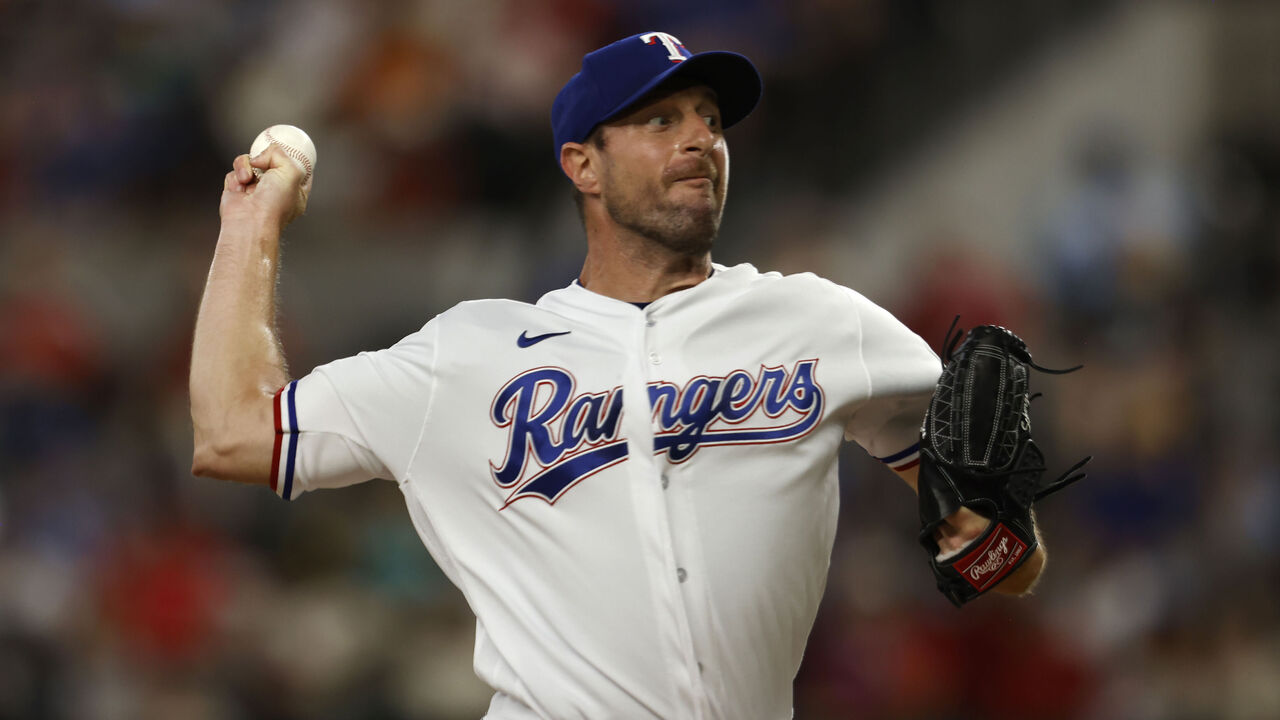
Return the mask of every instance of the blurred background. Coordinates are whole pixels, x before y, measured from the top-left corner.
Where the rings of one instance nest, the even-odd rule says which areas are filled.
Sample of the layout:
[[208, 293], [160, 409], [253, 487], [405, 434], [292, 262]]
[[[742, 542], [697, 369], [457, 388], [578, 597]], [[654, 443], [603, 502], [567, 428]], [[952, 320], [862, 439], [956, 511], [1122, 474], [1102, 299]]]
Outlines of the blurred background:
[[1093, 453], [1089, 479], [1044, 503], [1039, 516], [1053, 553], [1041, 590], [1031, 599], [986, 598], [958, 613], [935, 591], [918, 546], [911, 493], [857, 447], [845, 449], [841, 522], [825, 600], [795, 687], [797, 719], [1256, 719], [1280, 717], [1280, 416], [1280, 3], [1262, 0], [707, 0], [233, 1], [195, 0], [0, 0], [0, 718], [359, 718], [478, 719], [489, 697], [471, 673], [472, 618], [416, 538], [395, 485], [382, 481], [284, 503], [268, 491], [191, 478], [186, 374], [193, 317], [216, 238], [221, 176], [264, 126], [288, 122], [308, 129], [320, 151], [310, 211], [288, 230], [280, 325], [295, 376], [336, 357], [388, 345], [459, 300], [497, 296], [531, 300], [575, 277], [584, 247], [567, 184], [552, 161], [549, 103], [588, 50], [633, 32], [664, 29], [696, 51], [721, 48], [749, 53], [766, 77], [766, 95], [755, 115], [730, 132], [734, 180], [716, 260], [790, 272], [810, 269], [862, 291], [937, 345], [953, 317], [1014, 327], [1046, 366], [1086, 365], [1066, 378], [1037, 377], [1036, 427], [1054, 469]]

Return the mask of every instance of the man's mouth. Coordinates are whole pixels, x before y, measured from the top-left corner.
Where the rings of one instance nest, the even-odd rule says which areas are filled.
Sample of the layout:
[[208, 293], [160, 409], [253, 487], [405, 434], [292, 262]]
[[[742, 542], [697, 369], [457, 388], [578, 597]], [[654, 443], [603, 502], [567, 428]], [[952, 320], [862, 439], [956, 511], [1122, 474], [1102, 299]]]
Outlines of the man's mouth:
[[669, 174], [671, 185], [684, 184], [688, 186], [699, 187], [715, 186], [718, 174], [714, 166], [698, 162], [690, 164], [683, 168], [670, 170]]
[[702, 187], [714, 185], [716, 173], [714, 169], [708, 168], [695, 167], [678, 174], [672, 182], [673, 185], [680, 184]]

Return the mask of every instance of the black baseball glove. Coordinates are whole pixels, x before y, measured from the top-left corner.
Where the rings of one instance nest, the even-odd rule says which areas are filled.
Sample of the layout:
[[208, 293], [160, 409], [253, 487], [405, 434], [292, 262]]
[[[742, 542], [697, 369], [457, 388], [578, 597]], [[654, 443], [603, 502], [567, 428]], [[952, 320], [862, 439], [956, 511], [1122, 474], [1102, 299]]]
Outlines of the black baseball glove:
[[[944, 368], [922, 427], [918, 488], [921, 529], [919, 540], [928, 553], [939, 590], [958, 607], [986, 592], [1020, 566], [1037, 548], [1032, 503], [1086, 476], [1080, 470], [1089, 460], [1088, 456], [1053, 481], [1045, 481], [1045, 459], [1031, 436], [1028, 381], [1030, 369], [1062, 375], [1080, 368], [1049, 370], [1034, 364], [1024, 341], [1002, 327], [987, 325], [972, 328], [957, 349], [961, 335], [954, 322], [944, 342]], [[934, 530], [963, 506], [992, 520], [985, 533], [962, 549], [940, 560]]]

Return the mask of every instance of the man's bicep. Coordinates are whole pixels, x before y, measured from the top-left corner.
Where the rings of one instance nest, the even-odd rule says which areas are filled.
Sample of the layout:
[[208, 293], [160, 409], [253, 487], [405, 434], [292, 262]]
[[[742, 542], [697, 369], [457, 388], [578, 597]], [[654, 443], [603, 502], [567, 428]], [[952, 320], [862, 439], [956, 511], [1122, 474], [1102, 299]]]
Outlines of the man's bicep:
[[197, 427], [192, 474], [224, 480], [264, 485], [285, 499], [293, 499], [306, 490], [347, 486], [378, 477], [391, 477], [392, 473], [369, 446], [342, 397], [323, 373], [314, 373], [299, 380], [291, 381], [273, 395], [255, 396], [238, 404], [217, 431]]
[[273, 394], [258, 393], [217, 414], [192, 411], [196, 422], [193, 474], [264, 485], [288, 500], [310, 489], [341, 487], [376, 478], [400, 480], [405, 476], [432, 396], [437, 325], [431, 323], [388, 349], [363, 353], [331, 362], [285, 385]]
[[873, 456], [897, 472], [909, 469], [918, 461], [918, 443], [920, 426], [942, 370], [939, 358], [922, 339], [885, 310], [853, 291], [846, 289], [855, 309], [858, 331], [856, 359], [865, 378], [867, 396], [853, 410], [845, 425], [845, 438], [859, 444]]
[[289, 499], [306, 490], [346, 486], [376, 478], [403, 480], [421, 434], [433, 393], [436, 374], [434, 368], [436, 328], [432, 323], [386, 350], [362, 353], [321, 366], [308, 375], [285, 386], [279, 397], [279, 415], [276, 426], [281, 445], [273, 465], [274, 490]]
[[273, 417], [274, 448], [270, 457], [270, 489], [289, 501], [307, 490], [343, 487], [380, 477], [389, 479], [397, 477], [375, 448], [383, 445], [383, 454], [394, 455], [397, 443], [379, 428], [375, 420], [384, 415], [396, 415], [390, 392], [375, 392], [367, 386], [359, 394], [334, 382], [358, 377], [360, 367], [369, 365], [371, 356], [364, 355], [333, 363], [285, 386], [276, 396]]

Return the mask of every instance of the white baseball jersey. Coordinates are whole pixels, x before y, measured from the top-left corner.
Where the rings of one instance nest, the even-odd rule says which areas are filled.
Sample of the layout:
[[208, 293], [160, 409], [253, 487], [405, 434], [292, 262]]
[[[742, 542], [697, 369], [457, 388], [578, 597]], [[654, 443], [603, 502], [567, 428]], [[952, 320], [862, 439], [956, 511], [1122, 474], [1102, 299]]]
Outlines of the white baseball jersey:
[[383, 477], [399, 483], [418, 534], [435, 560], [463, 594], [477, 618], [474, 670], [496, 692], [486, 717], [497, 720], [637, 718], [778, 719], [792, 716], [792, 686], [825, 584], [838, 510], [837, 455], [842, 439], [851, 439], [897, 469], [914, 464], [920, 423], [941, 368], [925, 342], [864, 296], [813, 275], [762, 274], [746, 264], [716, 269], [708, 280], [640, 307], [572, 285], [545, 295], [535, 305], [498, 299], [461, 303], [389, 349], [339, 360], [287, 385], [276, 398], [277, 444], [273, 486], [283, 497]]

